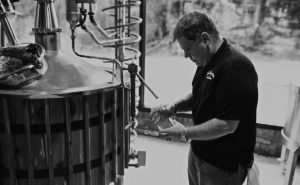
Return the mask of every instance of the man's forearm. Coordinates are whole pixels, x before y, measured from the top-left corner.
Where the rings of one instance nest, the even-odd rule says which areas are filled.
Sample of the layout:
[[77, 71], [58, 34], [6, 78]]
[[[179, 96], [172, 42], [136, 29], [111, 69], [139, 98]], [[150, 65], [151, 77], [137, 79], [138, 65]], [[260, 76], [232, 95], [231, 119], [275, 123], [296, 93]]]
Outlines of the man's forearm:
[[185, 97], [181, 99], [176, 102], [175, 103], [176, 108], [176, 112], [185, 111], [189, 111], [191, 110], [192, 102], [193, 96], [192, 98], [192, 93], [189, 94]]
[[196, 140], [211, 140], [233, 133], [236, 129], [238, 125], [239, 121], [235, 120], [222, 120], [214, 118], [202, 124], [193, 126], [186, 129], [186, 138]]

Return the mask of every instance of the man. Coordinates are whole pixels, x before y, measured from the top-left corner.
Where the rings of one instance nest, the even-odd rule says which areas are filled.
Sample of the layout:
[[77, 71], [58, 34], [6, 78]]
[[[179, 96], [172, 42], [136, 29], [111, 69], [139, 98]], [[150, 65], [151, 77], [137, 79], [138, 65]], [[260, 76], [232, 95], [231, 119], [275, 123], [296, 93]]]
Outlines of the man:
[[197, 12], [192, 12], [183, 16], [179, 21], [174, 31], [174, 40], [178, 41], [180, 46], [184, 51], [184, 56], [189, 58], [198, 66], [192, 84], [192, 93], [170, 105], [163, 105], [153, 108], [151, 114], [155, 123], [172, 115], [179, 111], [185, 111], [192, 110], [194, 126], [189, 127], [185, 127], [180, 123], [176, 121], [173, 127], [161, 130], [162, 133], [175, 137], [183, 137], [191, 141], [191, 147], [188, 158], [188, 176], [190, 185], [242, 185], [247, 175], [247, 169], [252, 167], [253, 161], [253, 156], [256, 134], [256, 112], [258, 97], [257, 80], [257, 74], [251, 61], [238, 51], [233, 48], [225, 39], [221, 37], [214, 23], [204, 14]]

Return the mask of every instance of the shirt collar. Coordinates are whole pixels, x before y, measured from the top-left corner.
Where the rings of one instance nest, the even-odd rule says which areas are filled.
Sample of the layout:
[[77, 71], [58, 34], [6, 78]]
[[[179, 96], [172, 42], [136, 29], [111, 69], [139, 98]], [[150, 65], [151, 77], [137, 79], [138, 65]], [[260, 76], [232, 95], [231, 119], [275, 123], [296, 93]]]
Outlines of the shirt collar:
[[218, 59], [226, 52], [228, 47], [229, 47], [229, 44], [228, 44], [226, 39], [224, 38], [223, 37], [223, 42], [219, 48], [218, 49], [216, 53], [214, 54], [213, 55], [206, 66], [204, 67], [207, 69], [211, 69], [214, 65], [215, 67], [216, 62], [220, 60]]
[[221, 57], [222, 57], [230, 46], [225, 38], [223, 38], [223, 42], [222, 44], [217, 51], [212, 57], [206, 66], [198, 66], [196, 71], [192, 82], [193, 86], [195, 86], [201, 77], [203, 75], [204, 75], [216, 65], [220, 58]]

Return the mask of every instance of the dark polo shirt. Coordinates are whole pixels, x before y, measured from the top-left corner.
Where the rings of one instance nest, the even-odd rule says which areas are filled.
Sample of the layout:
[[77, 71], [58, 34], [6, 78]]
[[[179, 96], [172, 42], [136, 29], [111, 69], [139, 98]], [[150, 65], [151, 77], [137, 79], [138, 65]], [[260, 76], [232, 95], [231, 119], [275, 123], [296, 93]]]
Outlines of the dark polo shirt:
[[250, 167], [252, 165], [256, 134], [256, 112], [258, 97], [258, 90], [257, 86], [258, 78], [254, 66], [248, 58], [230, 46], [225, 39], [223, 43], [216, 53], [205, 67], [198, 67], [193, 80], [193, 103], [192, 108], [193, 120], [195, 125], [201, 124], [211, 119], [216, 118], [223, 120], [239, 120], [239, 125], [235, 132], [213, 140], [203, 141], [191, 140], [192, 151], [200, 158], [222, 169], [230, 171], [236, 171], [239, 163]]

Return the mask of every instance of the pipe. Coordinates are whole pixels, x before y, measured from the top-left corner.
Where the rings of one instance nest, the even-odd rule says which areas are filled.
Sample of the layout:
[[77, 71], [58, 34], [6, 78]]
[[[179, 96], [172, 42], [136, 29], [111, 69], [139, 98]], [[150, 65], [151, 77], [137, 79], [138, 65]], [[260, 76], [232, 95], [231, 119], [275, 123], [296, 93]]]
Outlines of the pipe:
[[58, 23], [57, 17], [54, 4], [54, 0], [37, 0], [36, 12], [35, 21], [35, 25], [33, 29], [32, 29], [35, 34], [35, 42], [41, 45], [47, 50], [57, 50], [61, 49], [60, 36], [61, 28], [59, 28]]
[[94, 16], [94, 12], [92, 10], [91, 3], [90, 5], [90, 10], [88, 14], [89, 14], [90, 22], [96, 27], [99, 32], [103, 34], [106, 38], [110, 38], [116, 35], [116, 32], [110, 33], [110, 34], [105, 31], [95, 19]]
[[[141, 36], [141, 40], [139, 43], [139, 49], [141, 53], [141, 57], [139, 59], [139, 65], [141, 69], [139, 73], [142, 78], [145, 78], [145, 68], [146, 62], [145, 64], [146, 46], [146, 8], [146, 1], [142, 1], [141, 4], [142, 2], [140, 9], [140, 17], [141, 17], [143, 21], [142, 22], [139, 26], [139, 33]], [[141, 86], [139, 90], [140, 99], [139, 103], [140, 107], [144, 107], [145, 93], [145, 91], [143, 87]]]
[[[72, 49], [75, 55], [80, 56], [78, 57], [82, 57], [94, 59], [105, 60], [104, 62], [112, 62], [118, 64], [120, 66], [122, 66], [122, 64], [116, 59], [104, 57], [95, 56], [85, 55], [80, 54], [76, 51], [75, 46], [75, 38], [76, 38], [75, 34], [75, 30], [73, 30], [75, 29], [71, 30], [72, 36], [71, 34], [72, 45]], [[114, 69], [113, 67], [112, 82], [114, 81], [115, 73]], [[121, 83], [123, 87], [124, 85], [124, 81], [121, 75]], [[125, 68], [121, 67], [118, 69], [120, 70], [120, 74], [124, 73], [121, 71]]]
[[2, 29], [3, 29], [5, 33], [7, 38], [10, 45], [15, 45], [19, 44], [19, 41], [18, 41], [13, 29], [11, 25], [10, 21], [7, 16], [7, 13], [5, 7], [2, 2], [1, 0], [0, 3], [0, 17]]
[[5, 8], [5, 11], [8, 13], [15, 13], [14, 10], [14, 8], [10, 0], [1, 0], [2, 3]]
[[104, 40], [102, 41], [98, 40], [94, 33], [93, 34], [92, 30], [87, 27], [88, 26], [82, 25], [81, 27], [96, 43], [96, 44], [101, 45], [109, 44], [117, 42], [124, 40], [128, 40], [131, 38], [117, 39]]

